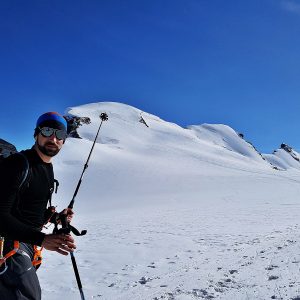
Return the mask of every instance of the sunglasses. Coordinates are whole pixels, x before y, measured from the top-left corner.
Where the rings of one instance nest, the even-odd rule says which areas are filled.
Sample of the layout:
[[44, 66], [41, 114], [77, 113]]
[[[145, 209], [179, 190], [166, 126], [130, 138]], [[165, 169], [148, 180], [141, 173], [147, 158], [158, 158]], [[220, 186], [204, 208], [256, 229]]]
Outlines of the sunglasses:
[[67, 134], [65, 130], [61, 129], [56, 129], [48, 127], [44, 127], [40, 128], [40, 127], [38, 128], [43, 137], [51, 137], [54, 133], [55, 135], [55, 137], [59, 140], [65, 140], [67, 136]]

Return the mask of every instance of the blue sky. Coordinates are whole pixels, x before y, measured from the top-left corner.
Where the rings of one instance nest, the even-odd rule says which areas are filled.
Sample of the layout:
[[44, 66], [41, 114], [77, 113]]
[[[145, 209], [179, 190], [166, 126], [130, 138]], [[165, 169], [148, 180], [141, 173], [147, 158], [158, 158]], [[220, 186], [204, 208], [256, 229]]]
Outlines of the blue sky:
[[206, 123], [224, 123], [244, 134], [260, 151], [268, 153], [279, 147], [282, 141], [300, 150], [299, 132], [300, 124], [300, 0], [253, 0], [249, 1], [215, 0], [153, 0], [149, 1], [113, 0], [105, 1], [91, 0], [87, 1], [71, 0], [0, 0], [0, 85], [1, 99], [0, 120], [0, 137], [14, 143], [19, 150], [33, 145], [32, 135], [35, 121], [41, 113], [54, 110], [62, 113], [69, 107], [100, 101], [115, 101], [128, 104], [182, 126]]

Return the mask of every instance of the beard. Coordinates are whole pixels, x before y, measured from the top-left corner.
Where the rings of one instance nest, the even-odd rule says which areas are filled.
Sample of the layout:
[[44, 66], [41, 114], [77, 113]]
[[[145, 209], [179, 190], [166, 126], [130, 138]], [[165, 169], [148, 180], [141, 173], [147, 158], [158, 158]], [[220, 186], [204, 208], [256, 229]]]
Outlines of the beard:
[[45, 155], [51, 157], [53, 157], [58, 154], [60, 150], [55, 144], [51, 142], [48, 142], [43, 145], [43, 146], [38, 143], [37, 144], [39, 150]]

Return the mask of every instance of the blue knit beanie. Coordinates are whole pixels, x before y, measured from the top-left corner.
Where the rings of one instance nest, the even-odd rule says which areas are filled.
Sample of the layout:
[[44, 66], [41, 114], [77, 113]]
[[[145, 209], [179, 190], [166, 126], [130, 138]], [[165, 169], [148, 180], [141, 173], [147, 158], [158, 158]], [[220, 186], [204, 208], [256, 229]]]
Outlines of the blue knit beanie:
[[36, 136], [37, 135], [39, 131], [38, 128], [46, 127], [50, 127], [56, 129], [61, 129], [66, 131], [67, 133], [67, 122], [65, 118], [63, 116], [56, 112], [49, 112], [42, 114], [38, 119], [36, 123], [35, 133], [34, 136]]

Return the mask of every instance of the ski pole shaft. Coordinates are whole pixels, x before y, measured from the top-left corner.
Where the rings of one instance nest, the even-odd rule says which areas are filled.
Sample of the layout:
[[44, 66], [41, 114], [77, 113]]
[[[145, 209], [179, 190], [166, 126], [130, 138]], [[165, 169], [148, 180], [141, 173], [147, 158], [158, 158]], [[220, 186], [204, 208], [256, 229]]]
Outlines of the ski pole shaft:
[[74, 254], [75, 253], [71, 252], [71, 259], [75, 275], [78, 287], [80, 292], [81, 298], [83, 300], [85, 300], [85, 297], [83, 292], [82, 285], [78, 269]]
[[85, 164], [79, 180], [73, 196], [71, 201], [68, 207], [72, 209], [74, 205], [75, 199], [79, 190], [82, 180], [83, 176], [85, 172], [88, 167], [88, 164], [92, 153], [101, 128], [103, 121], [107, 121], [108, 119], [108, 117], [106, 113], [101, 113], [100, 118], [101, 118], [101, 122], [96, 135], [91, 149], [86, 162]]

